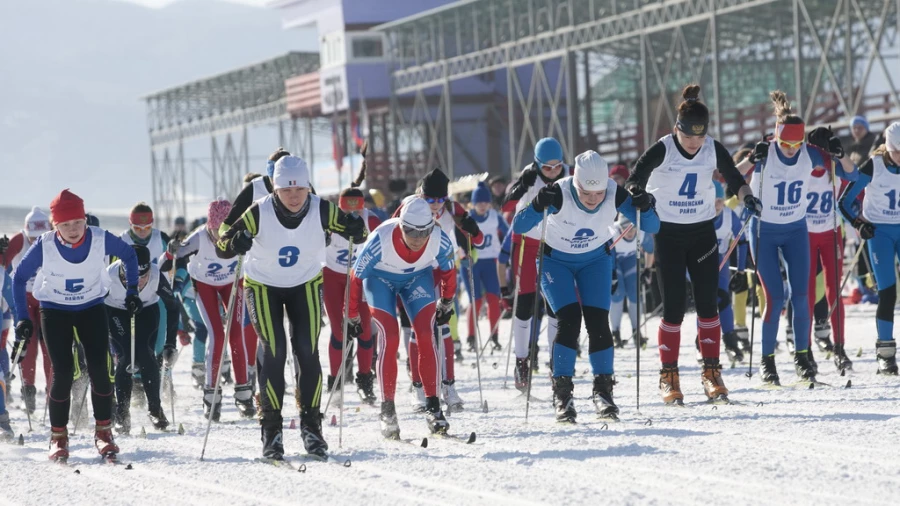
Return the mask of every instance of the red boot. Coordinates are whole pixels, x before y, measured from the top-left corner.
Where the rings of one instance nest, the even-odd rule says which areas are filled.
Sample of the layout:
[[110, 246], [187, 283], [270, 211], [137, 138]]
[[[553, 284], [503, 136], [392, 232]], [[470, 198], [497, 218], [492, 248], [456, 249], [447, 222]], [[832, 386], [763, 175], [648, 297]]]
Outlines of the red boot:
[[57, 427], [51, 427], [51, 437], [49, 447], [50, 448], [49, 455], [49, 460], [65, 463], [69, 457], [68, 444], [68, 435], [66, 427], [59, 428]]
[[97, 421], [95, 429], [95, 445], [102, 457], [115, 457], [119, 452], [119, 447], [115, 444], [112, 432], [112, 425], [110, 420], [104, 421]]

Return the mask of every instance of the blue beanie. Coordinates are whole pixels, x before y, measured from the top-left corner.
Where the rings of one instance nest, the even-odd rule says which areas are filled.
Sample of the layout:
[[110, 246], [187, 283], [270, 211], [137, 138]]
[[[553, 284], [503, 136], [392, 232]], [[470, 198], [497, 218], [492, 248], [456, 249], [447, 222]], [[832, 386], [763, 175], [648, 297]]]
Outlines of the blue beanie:
[[274, 162], [270, 160], [267, 163], [266, 173], [270, 179], [270, 180], [274, 180], [274, 176], [275, 162]]
[[871, 130], [868, 122], [864, 116], [856, 116], [852, 118], [851, 123], [851, 127], [858, 125], [862, 125], [867, 131]]
[[718, 199], [724, 199], [725, 197], [725, 192], [723, 187], [721, 183], [713, 179], [713, 183], [715, 188], [715, 198]]
[[563, 161], [563, 151], [561, 145], [555, 138], [547, 137], [539, 140], [535, 146], [534, 151], [534, 158], [537, 163], [543, 163], [552, 160]]
[[472, 192], [471, 197], [471, 201], [473, 204], [482, 203], [491, 203], [491, 194], [489, 189], [487, 185], [483, 182], [479, 182], [477, 187]]

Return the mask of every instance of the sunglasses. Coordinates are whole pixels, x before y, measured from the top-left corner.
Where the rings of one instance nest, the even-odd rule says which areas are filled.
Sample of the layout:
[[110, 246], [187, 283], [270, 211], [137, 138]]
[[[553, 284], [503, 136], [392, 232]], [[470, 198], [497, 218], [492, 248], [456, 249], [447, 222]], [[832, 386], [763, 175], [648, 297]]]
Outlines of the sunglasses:
[[143, 225], [132, 224], [131, 226], [133, 230], [140, 232], [146, 232], [152, 230], [153, 226], [152, 222], [151, 224]]
[[803, 143], [804, 141], [802, 140], [794, 142], [791, 142], [779, 139], [778, 141], [778, 145], [783, 148], [788, 149], [796, 148], [800, 147]]
[[560, 162], [552, 165], [548, 164], [543, 164], [541, 165], [541, 169], [545, 171], [552, 171], [558, 169], [556, 168], [560, 168], [563, 164], [564, 163]]
[[434, 226], [433, 224], [429, 225], [424, 228], [419, 228], [404, 224], [402, 226], [402, 230], [405, 235], [411, 238], [418, 239], [428, 237], [432, 232]]
[[424, 200], [429, 204], [442, 204], [449, 199], [446, 196], [444, 197], [437, 198], [427, 197], [423, 197]]

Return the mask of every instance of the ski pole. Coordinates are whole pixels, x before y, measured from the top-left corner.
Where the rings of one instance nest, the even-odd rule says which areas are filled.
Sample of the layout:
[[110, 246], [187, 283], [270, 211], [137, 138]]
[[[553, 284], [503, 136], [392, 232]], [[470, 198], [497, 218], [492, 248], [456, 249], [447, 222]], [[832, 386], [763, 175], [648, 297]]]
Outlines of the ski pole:
[[[547, 212], [545, 207], [543, 211], [541, 226], [541, 237], [538, 252], [538, 261], [535, 286], [535, 300], [533, 308], [532, 321], [532, 331], [529, 337], [529, 358], [528, 382], [526, 396], [526, 405], [525, 420], [527, 424], [530, 405], [530, 393], [532, 388], [533, 372], [534, 369], [533, 364], [536, 359], [537, 341], [539, 335], [540, 321], [538, 317], [541, 298], [541, 290], [540, 283], [542, 278], [543, 260], [543, 249], [546, 231]], [[549, 351], [552, 362], [553, 351], [551, 348]]]
[[[345, 370], [347, 360], [348, 342], [346, 335], [348, 326], [346, 321], [349, 317], [349, 295], [351, 278], [353, 247], [352, 241], [350, 241], [348, 257], [348, 264], [346, 274], [346, 283], [344, 297], [343, 319], [345, 320], [342, 324], [342, 355], [341, 364], [339, 368], [338, 377], [335, 382], [335, 386], [341, 389], [340, 405], [341, 413], [343, 410], [343, 394]], [[332, 388], [323, 411], [323, 416], [327, 415], [327, 413], [334, 395], [335, 388]], [[339, 448], [341, 434], [339, 428]]]
[[[834, 271], [833, 275], [835, 284], [835, 289], [834, 306], [836, 309], [840, 301], [843, 286], [839, 290], [837, 284], [840, 278], [840, 269], [841, 265], [840, 250], [840, 246], [842, 235], [839, 225], [838, 216], [838, 196], [837, 187], [836, 160], [832, 159], [832, 197], [833, 233], [834, 263], [833, 267]], [[840, 342], [843, 350], [844, 340], [843, 323], [844, 313], [839, 314], [840, 322], [835, 330], [835, 344]], [[833, 310], [829, 307], [829, 318]]]
[[129, 364], [126, 368], [126, 372], [132, 375], [132, 381], [137, 369], [135, 363], [135, 327], [136, 315], [132, 314], [130, 320], [130, 360]]
[[[635, 334], [636, 366], [636, 412], [640, 412], [640, 351], [642, 344], [642, 334], [640, 324], [638, 324]], [[641, 210], [637, 208], [636, 218], [636, 222], [638, 230], [638, 236], [636, 236], [636, 266], [638, 274], [642, 272], [642, 260], [643, 250], [641, 240], [639, 236], [641, 216]], [[637, 322], [640, 323], [641, 309], [641, 304], [644, 290], [643, 284], [640, 279], [638, 281], [639, 285], [635, 308]]]
[[[29, 427], [28, 432], [33, 432], [31, 416], [31, 413], [27, 406], [25, 410], [27, 415], [28, 423]], [[20, 377], [21, 375], [23, 386], [25, 381], [24, 371], [21, 362], [19, 363], [20, 373]], [[45, 402], [45, 412], [47, 403]], [[47, 396], [49, 396], [49, 387]], [[16, 357], [18, 360], [18, 353]]]
[[[214, 383], [214, 388], [213, 397], [211, 401], [211, 407], [201, 452], [200, 460], [203, 461], [210, 431], [215, 405], [219, 394], [220, 388], [219, 374], [224, 365], [224, 358], [227, 351], [227, 345], [233, 319], [233, 315], [235, 307], [243, 260], [243, 255], [239, 255], [235, 271], [235, 278], [232, 284], [226, 315], [225, 332], [223, 338], [223, 343], [218, 368], [215, 375], [212, 375]], [[212, 344], [214, 347], [215, 336], [211, 329], [210, 336], [213, 340]], [[132, 332], [132, 340], [134, 335]]]
[[510, 328], [509, 339], [508, 341], [506, 366], [504, 376], [504, 380], [503, 389], [507, 389], [509, 367], [514, 337], [515, 317], [518, 301], [518, 297], [520, 288], [521, 272], [524, 254], [525, 238], [523, 234], [520, 238], [520, 245], [518, 257], [518, 261], [514, 283], [514, 289], [513, 302], [511, 310], [513, 323]]
[[866, 240], [861, 238], [861, 242], [848, 268], [840, 287], [838, 288], [835, 300], [830, 306], [828, 316], [830, 317], [834, 310], [836, 309], [838, 300], [842, 293], [844, 288], [857, 264], [860, 257], [863, 251]]
[[718, 270], [721, 271], [725, 265], [729, 262], [731, 254], [738, 244], [740, 238], [749, 224], [752, 216], [749, 216], [745, 221], [738, 233], [733, 239], [728, 249], [724, 255], [722, 261], [719, 266]]
[[[469, 263], [468, 274], [469, 281], [471, 306], [477, 342], [477, 349], [481, 349], [481, 335], [478, 323], [478, 313], [476, 301], [474, 279], [473, 271], [475, 266], [472, 257], [472, 243], [471, 236], [467, 236], [468, 242], [468, 251], [467, 249]], [[481, 359], [480, 353], [476, 358], [476, 364], [479, 392], [480, 405], [483, 412], [487, 413], [487, 407], [483, 397], [481, 371], [480, 365]], [[438, 344], [443, 346], [443, 343]]]
[[610, 243], [609, 249], [612, 249], [619, 241], [623, 239], [625, 235], [631, 231], [634, 227], [634, 223], [631, 223], [615, 238], [611, 244]]

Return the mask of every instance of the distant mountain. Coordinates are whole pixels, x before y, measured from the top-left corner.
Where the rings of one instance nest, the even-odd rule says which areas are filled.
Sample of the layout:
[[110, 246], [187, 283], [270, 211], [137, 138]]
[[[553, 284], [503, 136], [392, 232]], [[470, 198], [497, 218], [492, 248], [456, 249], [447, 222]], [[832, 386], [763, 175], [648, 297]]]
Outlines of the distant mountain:
[[84, 197], [91, 208], [126, 209], [139, 200], [151, 200], [149, 151], [145, 107], [140, 97], [149, 93], [284, 54], [291, 50], [315, 50], [315, 33], [282, 30], [277, 11], [213, 0], [183, 0], [158, 10], [111, 0], [29, 0], [0, 2], [0, 118], [0, 205], [21, 206], [46, 205], [61, 188], [69, 187]]

